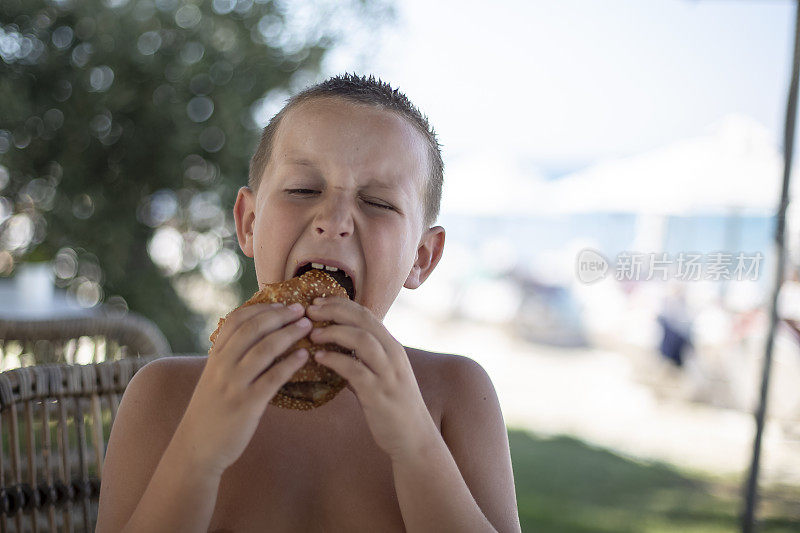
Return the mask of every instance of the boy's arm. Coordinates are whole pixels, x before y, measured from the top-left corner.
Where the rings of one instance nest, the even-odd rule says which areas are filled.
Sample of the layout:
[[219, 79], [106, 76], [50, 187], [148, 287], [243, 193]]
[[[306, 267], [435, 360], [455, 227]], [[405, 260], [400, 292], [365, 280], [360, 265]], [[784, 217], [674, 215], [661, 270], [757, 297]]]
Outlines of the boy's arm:
[[465, 357], [447, 356], [442, 373], [447, 385], [440, 437], [435, 427], [418, 453], [394, 459], [393, 467], [396, 491], [407, 531], [520, 531], [512, 468], [507, 434], [496, 393], [489, 377], [479, 364]]
[[251, 440], [270, 400], [278, 390], [304, 363], [308, 355], [304, 350], [296, 350], [287, 358], [275, 361], [311, 330], [311, 321], [302, 317], [303, 305], [257, 304], [238, 308], [227, 316], [207, 358], [167, 358], [155, 361], [140, 371], [129, 385], [112, 431], [101, 490], [98, 531], [206, 531], [212, 518], [222, 473], [240, 457]]
[[[175, 384], [191, 369], [182, 367], [184, 362], [170, 358], [155, 361], [140, 369], [127, 387], [114, 423], [105, 462], [100, 497], [97, 531], [203, 531], [207, 530], [215, 504], [220, 477], [218, 473], [204, 471], [191, 463], [190, 446], [180, 442], [180, 437], [175, 431], [186, 403], [164, 392], [182, 390]], [[147, 516], [139, 516], [133, 511], [147, 508]]]

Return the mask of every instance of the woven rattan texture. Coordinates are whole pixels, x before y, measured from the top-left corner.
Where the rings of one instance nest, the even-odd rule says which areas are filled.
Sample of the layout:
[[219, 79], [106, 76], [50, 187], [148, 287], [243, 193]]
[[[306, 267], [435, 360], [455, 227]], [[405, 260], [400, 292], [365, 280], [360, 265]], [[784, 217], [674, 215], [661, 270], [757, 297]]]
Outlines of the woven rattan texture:
[[106, 445], [122, 394], [133, 376], [141, 367], [158, 356], [131, 358], [86, 365], [51, 364], [20, 368], [0, 373], [0, 427], [2, 431], [2, 448], [0, 455], [0, 530], [9, 532], [94, 531], [102, 468]]
[[4, 370], [15, 367], [46, 363], [86, 363], [137, 356], [168, 355], [172, 350], [163, 334], [153, 322], [139, 315], [130, 312], [121, 317], [100, 316], [50, 320], [16, 320], [0, 319], [0, 367]]
[[102, 469], [106, 446], [123, 392], [135, 373], [149, 361], [171, 354], [170, 346], [161, 331], [148, 319], [131, 312], [119, 317], [102, 316], [49, 320], [0, 320], [0, 368], [5, 370], [0, 377], [0, 532], [51, 532], [94, 531]]

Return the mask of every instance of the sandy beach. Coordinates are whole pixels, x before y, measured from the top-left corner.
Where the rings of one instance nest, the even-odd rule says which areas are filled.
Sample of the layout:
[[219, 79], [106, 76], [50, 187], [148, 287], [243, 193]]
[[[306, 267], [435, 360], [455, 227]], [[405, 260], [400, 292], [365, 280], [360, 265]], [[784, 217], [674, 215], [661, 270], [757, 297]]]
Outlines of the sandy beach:
[[[651, 354], [632, 354], [593, 348], [558, 348], [524, 342], [505, 327], [464, 320], [440, 321], [427, 316], [407, 299], [400, 298], [385, 319], [386, 326], [403, 344], [430, 350], [467, 355], [480, 363], [493, 380], [507, 425], [545, 435], [566, 434], [632, 457], [667, 462], [683, 468], [724, 476], [745, 475], [750, 464], [755, 426], [753, 416], [744, 411], [683, 400], [678, 394], [672, 398], [642, 380], [642, 364], [652, 372], [660, 372], [664, 382], [669, 384], [671, 369], [653, 354], [652, 360], [638, 361], [634, 357], [646, 357]], [[765, 484], [781, 483], [800, 486], [800, 438], [786, 433], [785, 424], [769, 419], [764, 433], [760, 481]]]

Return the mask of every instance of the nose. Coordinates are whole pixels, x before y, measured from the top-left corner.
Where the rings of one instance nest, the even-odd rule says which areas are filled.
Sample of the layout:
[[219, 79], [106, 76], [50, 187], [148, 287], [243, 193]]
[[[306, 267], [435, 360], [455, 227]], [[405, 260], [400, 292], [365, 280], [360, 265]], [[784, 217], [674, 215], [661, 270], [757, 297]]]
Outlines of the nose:
[[353, 220], [349, 210], [349, 204], [347, 200], [339, 195], [331, 195], [324, 201], [320, 203], [319, 210], [314, 219], [314, 231], [317, 236], [331, 238], [344, 238], [352, 235], [353, 229]]

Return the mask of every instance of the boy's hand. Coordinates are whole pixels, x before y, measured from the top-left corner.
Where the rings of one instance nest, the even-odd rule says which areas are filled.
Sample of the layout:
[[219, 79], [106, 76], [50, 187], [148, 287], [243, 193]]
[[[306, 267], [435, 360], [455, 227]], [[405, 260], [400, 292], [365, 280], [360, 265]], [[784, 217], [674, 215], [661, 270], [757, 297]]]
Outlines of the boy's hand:
[[269, 402], [279, 389], [306, 361], [308, 354], [306, 350], [299, 350], [270, 368], [274, 361], [297, 341], [308, 334], [312, 324], [303, 315], [303, 307], [297, 303], [288, 307], [282, 304], [257, 304], [238, 308], [227, 317], [211, 350], [203, 372], [176, 433], [185, 445], [189, 456], [196, 464], [220, 474], [238, 459], [250, 441]]
[[438, 437], [436, 427], [424, 402], [405, 349], [385, 328], [381, 322], [366, 308], [355, 302], [344, 298], [316, 298], [312, 306], [307, 307], [306, 314], [314, 321], [331, 321], [335, 323], [325, 327], [315, 328], [309, 336], [314, 343], [334, 343], [354, 351], [360, 362], [347, 355], [331, 351], [316, 351], [314, 357], [317, 362], [329, 367], [349, 381], [350, 387], [359, 401], [372, 434], [376, 442], [393, 460], [416, 453], [434, 433]]

